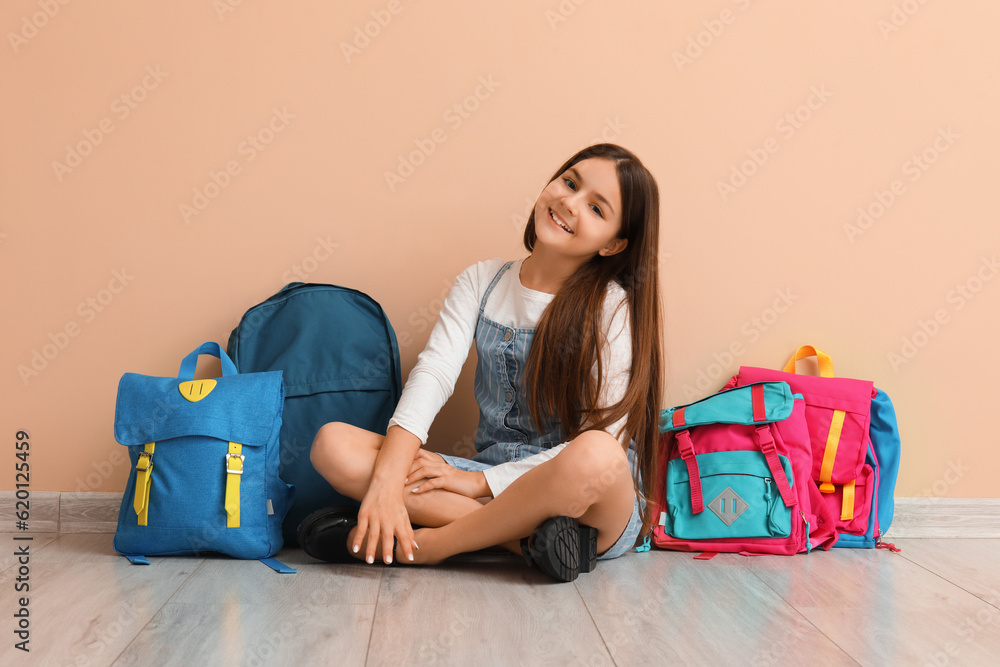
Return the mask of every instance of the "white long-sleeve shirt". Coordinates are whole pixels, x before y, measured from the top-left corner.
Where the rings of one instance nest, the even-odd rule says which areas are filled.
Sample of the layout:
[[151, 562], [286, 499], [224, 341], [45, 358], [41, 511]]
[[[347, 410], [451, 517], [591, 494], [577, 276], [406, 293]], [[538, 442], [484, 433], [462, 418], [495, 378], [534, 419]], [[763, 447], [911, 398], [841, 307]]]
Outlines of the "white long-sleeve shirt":
[[[473, 343], [482, 298], [491, 281], [506, 262], [500, 258], [471, 265], [458, 276], [447, 297], [426, 345], [409, 375], [389, 426], [397, 425], [414, 434], [425, 445], [432, 422], [451, 394]], [[631, 355], [631, 336], [626, 294], [619, 284], [612, 282], [608, 287], [602, 314], [602, 327], [608, 338], [601, 351], [604, 381], [600, 394], [599, 409], [621, 401], [630, 377]], [[515, 328], [534, 328], [554, 295], [529, 289], [522, 285], [519, 276], [523, 259], [517, 261], [498, 281], [486, 305], [484, 315], [498, 324]], [[497, 466], [485, 472], [494, 497], [526, 470], [555, 455], [562, 446], [522, 460]], [[623, 418], [605, 430], [627, 443], [626, 434], [618, 434], [626, 422]]]

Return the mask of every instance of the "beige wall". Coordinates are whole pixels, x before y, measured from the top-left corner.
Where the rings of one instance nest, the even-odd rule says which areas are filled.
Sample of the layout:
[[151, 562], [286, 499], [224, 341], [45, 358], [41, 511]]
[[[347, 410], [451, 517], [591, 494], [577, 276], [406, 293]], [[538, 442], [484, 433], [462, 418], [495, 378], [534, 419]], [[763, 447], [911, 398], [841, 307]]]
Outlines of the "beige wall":
[[[265, 2], [261, 0], [152, 3], [9, 0], [0, 7], [3, 94], [0, 247], [3, 322], [2, 433], [8, 445], [0, 489], [13, 489], [13, 445], [18, 429], [30, 431], [33, 490], [121, 490], [128, 470], [112, 432], [117, 380], [124, 371], [173, 375], [182, 356], [204, 340], [224, 341], [242, 313], [301, 272], [311, 281], [338, 283], [366, 291], [383, 304], [401, 337], [404, 374], [411, 368], [449, 283], [464, 266], [492, 256], [518, 258], [525, 212], [554, 168], [572, 152], [602, 137], [637, 151], [657, 176], [663, 197], [662, 266], [670, 367], [668, 405], [714, 391], [742, 364], [777, 367], [803, 342], [830, 352], [839, 374], [873, 379], [897, 403], [905, 449], [897, 495], [1000, 496], [995, 428], [998, 312], [996, 162], [1000, 144], [996, 28], [1000, 6], [991, 2], [638, 2]], [[475, 431], [475, 411], [468, 371], [432, 431], [432, 446], [448, 451]]]

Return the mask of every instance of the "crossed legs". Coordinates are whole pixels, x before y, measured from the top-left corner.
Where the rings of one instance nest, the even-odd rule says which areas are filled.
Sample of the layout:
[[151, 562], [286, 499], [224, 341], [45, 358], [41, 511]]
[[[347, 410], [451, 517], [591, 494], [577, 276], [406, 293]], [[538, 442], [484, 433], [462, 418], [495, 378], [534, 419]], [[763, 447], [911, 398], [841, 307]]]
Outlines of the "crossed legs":
[[[519, 542], [548, 517], [566, 515], [598, 530], [598, 553], [605, 551], [616, 542], [628, 524], [634, 504], [634, 488], [625, 451], [613, 437], [603, 431], [587, 431], [572, 441], [557, 455], [523, 474], [498, 496], [485, 503], [445, 489], [435, 489], [419, 494], [408, 492], [424, 480], [410, 480], [402, 496], [412, 523], [426, 528], [415, 531], [415, 538], [420, 547], [415, 562], [434, 563], [456, 554], [499, 545], [519, 554]], [[321, 428], [314, 441], [310, 456], [315, 469], [339, 492], [360, 502], [368, 489], [383, 436], [335, 421]]]

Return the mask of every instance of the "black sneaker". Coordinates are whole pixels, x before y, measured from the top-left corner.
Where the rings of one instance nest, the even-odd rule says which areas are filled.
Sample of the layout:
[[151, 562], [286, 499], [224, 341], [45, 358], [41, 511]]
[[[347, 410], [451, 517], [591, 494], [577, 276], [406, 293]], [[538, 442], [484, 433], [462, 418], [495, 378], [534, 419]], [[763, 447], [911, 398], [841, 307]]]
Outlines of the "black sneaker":
[[572, 582], [582, 572], [590, 572], [596, 567], [597, 555], [597, 529], [581, 524], [571, 517], [559, 516], [548, 519], [538, 526], [530, 537], [521, 540], [521, 550], [528, 564], [536, 566], [554, 579], [564, 582]]
[[350, 532], [357, 524], [357, 510], [352, 508], [324, 508], [311, 513], [299, 525], [297, 531], [298, 542], [307, 555], [317, 559], [334, 563], [348, 563], [358, 561], [347, 549], [347, 540]]

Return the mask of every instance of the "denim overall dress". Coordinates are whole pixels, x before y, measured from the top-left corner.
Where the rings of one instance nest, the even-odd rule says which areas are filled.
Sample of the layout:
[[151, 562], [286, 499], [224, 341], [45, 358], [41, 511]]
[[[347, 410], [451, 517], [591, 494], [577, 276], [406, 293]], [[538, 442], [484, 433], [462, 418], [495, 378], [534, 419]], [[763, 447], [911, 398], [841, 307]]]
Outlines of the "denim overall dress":
[[[481, 412], [475, 440], [476, 455], [471, 459], [441, 454], [448, 464], [461, 470], [480, 471], [505, 463], [524, 459], [565, 442], [567, 433], [556, 423], [542, 433], [538, 430], [530, 413], [526, 394], [520, 390], [534, 330], [504, 326], [486, 317], [484, 313], [487, 301], [498, 282], [515, 262], [508, 262], [501, 268], [488, 286], [480, 303], [475, 338], [478, 361], [474, 383], [475, 395]], [[620, 556], [633, 546], [641, 528], [640, 506], [637, 497], [629, 523], [619, 540], [598, 558], [607, 559]], [[627, 455], [633, 471], [636, 464], [634, 452], [630, 446]]]

